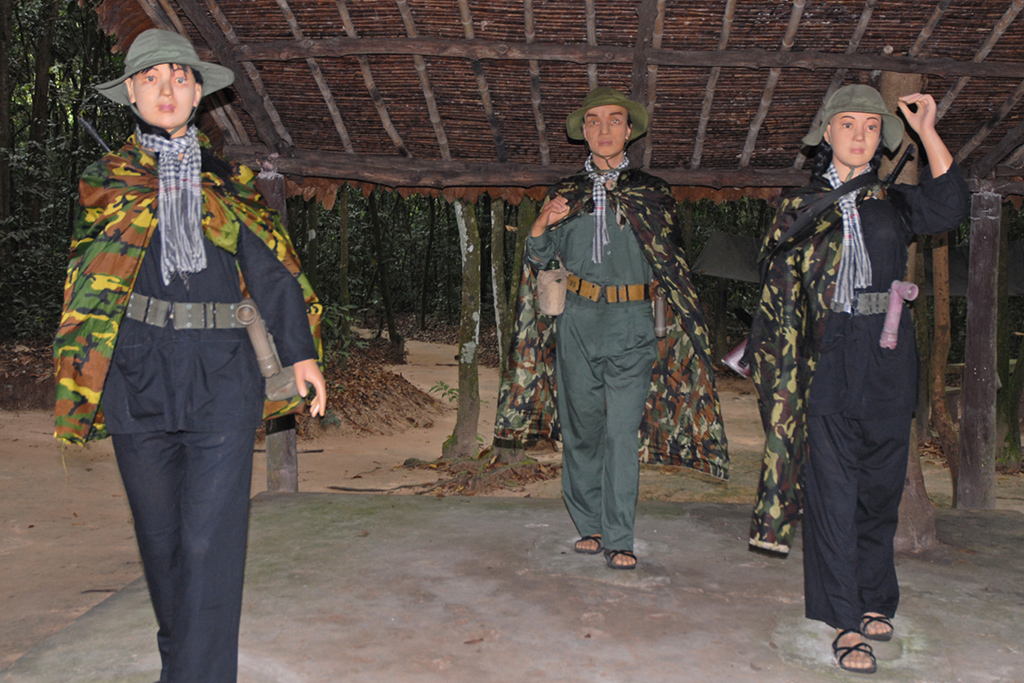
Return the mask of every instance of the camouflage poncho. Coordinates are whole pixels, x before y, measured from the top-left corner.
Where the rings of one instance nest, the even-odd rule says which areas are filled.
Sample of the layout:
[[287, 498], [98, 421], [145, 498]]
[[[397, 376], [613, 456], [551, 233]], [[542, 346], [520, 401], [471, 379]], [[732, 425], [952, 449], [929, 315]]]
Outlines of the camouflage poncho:
[[[124, 311], [146, 249], [157, 222], [158, 177], [155, 157], [136, 143], [133, 135], [124, 147], [103, 157], [85, 171], [80, 182], [80, 209], [74, 229], [61, 319], [55, 342], [56, 406], [56, 438], [77, 445], [107, 437], [101, 405], [102, 392]], [[240, 229], [250, 229], [265, 242], [300, 283], [307, 306], [307, 313], [318, 355], [322, 357], [320, 338], [321, 307], [306, 277], [301, 274], [299, 261], [276, 212], [269, 209], [253, 186], [254, 175], [246, 166], [235, 167], [230, 188], [215, 174], [203, 172], [203, 227], [206, 237], [221, 248], [235, 254]], [[300, 410], [304, 401], [297, 397], [289, 401], [267, 402], [264, 409], [265, 420]], [[210, 142], [200, 134], [200, 143], [207, 148]]]
[[[622, 172], [614, 189], [608, 191], [609, 209], [616, 212], [619, 222], [629, 224], [670, 302], [667, 337], [658, 341], [659, 357], [654, 366], [651, 385], [641, 426], [639, 456], [642, 461], [687, 466], [723, 479], [728, 478], [727, 444], [715, 385], [704, 318], [683, 256], [672, 240], [675, 203], [665, 182], [636, 169]], [[519, 443], [544, 438], [559, 439], [560, 431], [555, 403], [555, 319], [541, 314], [537, 303], [535, 275], [530, 264], [524, 264], [516, 305], [516, 319], [513, 346], [499, 393], [495, 438]], [[569, 200], [570, 214], [548, 229], [554, 230], [580, 211], [592, 212], [591, 181], [585, 172], [573, 176], [550, 188], [549, 197], [564, 196]]]
[[[750, 545], [785, 554], [789, 552], [795, 525], [800, 515], [803, 464], [807, 455], [806, 404], [835, 285], [843, 237], [841, 213], [836, 203], [826, 209], [798, 236], [780, 245], [778, 241], [804, 210], [833, 188], [825, 186], [809, 186], [782, 200], [774, 223], [765, 238], [761, 253], [763, 284], [746, 351], [757, 391], [760, 413], [766, 436], [761, 477], [750, 532]], [[860, 191], [858, 202], [868, 197], [881, 197], [883, 192], [877, 180]]]

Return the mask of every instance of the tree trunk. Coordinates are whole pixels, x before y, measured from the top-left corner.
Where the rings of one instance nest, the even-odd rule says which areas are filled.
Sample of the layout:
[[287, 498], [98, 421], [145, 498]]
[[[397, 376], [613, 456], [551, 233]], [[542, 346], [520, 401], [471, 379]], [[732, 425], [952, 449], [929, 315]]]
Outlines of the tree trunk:
[[429, 204], [427, 244], [425, 249], [421, 291], [421, 298], [419, 316], [419, 329], [423, 332], [426, 328], [425, 318], [428, 301], [428, 295], [430, 290], [429, 283], [429, 278], [437, 216], [436, 206], [438, 199], [432, 197], [428, 197]]
[[909, 449], [908, 468], [904, 490], [899, 509], [899, 521], [894, 543], [895, 552], [917, 552], [934, 546], [937, 542], [934, 508], [926, 492], [921, 468], [917, 422], [912, 423]]
[[[11, 36], [12, 0], [0, 0], [0, 222], [11, 216], [12, 196], [11, 170], [9, 160], [13, 152], [13, 143], [11, 135], [11, 103], [10, 54], [13, 47]], [[6, 261], [6, 254], [0, 251], [0, 260]], [[4, 233], [0, 232], [0, 238]]]
[[390, 289], [386, 272], [386, 264], [383, 245], [382, 230], [377, 201], [378, 192], [374, 191], [369, 194], [368, 201], [371, 233], [378, 266], [378, 274], [377, 279], [380, 289], [384, 311], [384, 315], [392, 348], [393, 359], [394, 363], [404, 363], [405, 359], [404, 346], [404, 341], [397, 329], [391, 302]]
[[315, 199], [307, 203], [306, 210], [306, 241], [303, 260], [302, 261], [303, 270], [315, 292], [318, 291], [318, 230], [319, 224], [320, 202]]
[[[899, 550], [921, 550], [935, 544], [935, 513], [927, 494], [921, 468], [916, 425], [912, 423], [909, 444], [908, 460], [904, 491], [899, 508], [899, 520], [894, 547]], [[921, 75], [886, 73], [881, 76], [880, 89], [883, 99], [889, 108], [896, 109], [896, 102], [900, 96], [921, 90]], [[916, 161], [905, 166], [899, 177], [894, 180], [911, 184], [917, 184], [918, 169]], [[905, 137], [902, 146], [892, 160], [884, 159], [880, 171], [881, 178], [889, 175], [895, 162], [910, 143], [909, 137]], [[907, 267], [910, 279], [914, 277], [915, 249], [910, 250]], [[910, 343], [910, 340], [900, 340], [900, 343]], [[904, 391], [911, 390], [908, 386]]]
[[[50, 4], [49, 20], [44, 20], [43, 28], [35, 53], [35, 82], [33, 91], [31, 119], [29, 129], [29, 140], [40, 151], [44, 149], [47, 143], [47, 127], [49, 116], [49, 94], [50, 76], [49, 72], [52, 62], [52, 44], [61, 2], [54, 0]], [[39, 223], [41, 216], [41, 193], [34, 192], [30, 194], [26, 203], [28, 223], [33, 224]]]
[[343, 369], [347, 364], [347, 355], [343, 352], [348, 348], [351, 338], [351, 313], [350, 309], [351, 299], [349, 284], [349, 194], [347, 185], [342, 185], [339, 189], [337, 210], [339, 215], [339, 290], [338, 301], [340, 310], [339, 333], [339, 364]]
[[930, 440], [930, 424], [931, 374], [928, 370], [931, 366], [932, 345], [929, 330], [929, 297], [923, 294], [926, 280], [925, 272], [924, 245], [922, 238], [918, 238], [910, 246], [908, 268], [911, 274], [911, 280], [919, 286], [922, 294], [910, 304], [913, 312], [920, 363], [917, 410], [915, 415], [916, 433], [919, 445]]
[[957, 495], [959, 470], [959, 437], [949, 412], [946, 394], [946, 365], [951, 344], [949, 294], [948, 257], [948, 234], [932, 236], [933, 271], [934, 330], [930, 371], [931, 377], [931, 415], [932, 427], [938, 435], [945, 460], [950, 472], [952, 488], [952, 507], [958, 507]]
[[1001, 196], [994, 192], [978, 192], [972, 197], [968, 297], [967, 328], [962, 396], [960, 459], [961, 466], [958, 479], [958, 505], [970, 509], [991, 509], [995, 507], [995, 405], [996, 401], [995, 346], [997, 311], [996, 290]]
[[1020, 422], [1020, 406], [1024, 392], [1024, 333], [1015, 332], [1016, 335], [1020, 335], [1020, 343], [1017, 353], [1016, 365], [1007, 388], [1006, 415], [1007, 430], [1004, 453], [1010, 465], [1017, 471], [1021, 471], [1022, 459], [1022, 452]]
[[491, 200], [491, 279], [497, 342], [497, 350], [499, 354], [499, 371], [503, 373], [506, 366], [507, 359], [502, 352], [506, 347], [510, 331], [508, 311], [509, 301], [507, 286], [504, 275], [505, 205], [503, 200], [496, 198]]
[[480, 409], [478, 363], [479, 335], [479, 325], [481, 309], [481, 270], [480, 241], [475, 212], [472, 205], [467, 206], [460, 200], [456, 200], [454, 206], [460, 237], [462, 268], [462, 289], [461, 322], [459, 332], [459, 365], [458, 408], [456, 424], [453, 433], [442, 447], [442, 457], [446, 459], [476, 458], [478, 452], [477, 443], [477, 431]]

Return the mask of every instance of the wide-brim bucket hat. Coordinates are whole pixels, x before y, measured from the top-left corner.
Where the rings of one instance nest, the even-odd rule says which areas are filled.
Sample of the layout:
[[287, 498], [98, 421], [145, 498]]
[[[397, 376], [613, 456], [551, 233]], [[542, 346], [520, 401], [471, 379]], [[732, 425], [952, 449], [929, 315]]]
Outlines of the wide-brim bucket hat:
[[624, 107], [628, 112], [632, 126], [629, 140], [631, 141], [642, 135], [647, 131], [648, 123], [648, 114], [646, 108], [639, 103], [626, 97], [622, 92], [609, 87], [599, 87], [590, 91], [584, 101], [583, 105], [568, 116], [566, 122], [566, 128], [569, 139], [580, 140], [584, 139], [582, 124], [586, 113], [596, 107], [606, 105], [618, 105]]
[[803, 143], [813, 147], [821, 143], [825, 130], [835, 115], [844, 112], [852, 112], [878, 114], [882, 117], [882, 141], [885, 147], [894, 151], [900, 147], [904, 134], [904, 125], [901, 118], [888, 111], [880, 93], [874, 88], [868, 85], [856, 84], [842, 87], [830, 97], [826, 104], [821, 124], [817, 129], [810, 132], [803, 139]]
[[130, 105], [129, 95], [124, 82], [130, 77], [139, 72], [161, 64], [173, 64], [186, 65], [202, 74], [202, 92], [204, 96], [229, 86], [233, 83], [235, 76], [233, 71], [221, 65], [200, 60], [194, 48], [188, 39], [174, 32], [158, 29], [148, 29], [137, 36], [126, 54], [124, 74], [116, 79], [95, 86], [100, 93], [118, 104]]

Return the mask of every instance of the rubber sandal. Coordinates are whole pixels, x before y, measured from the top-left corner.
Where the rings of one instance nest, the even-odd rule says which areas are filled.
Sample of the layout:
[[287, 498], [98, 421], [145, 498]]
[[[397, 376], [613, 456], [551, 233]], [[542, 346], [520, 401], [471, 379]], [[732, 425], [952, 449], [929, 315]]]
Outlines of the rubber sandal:
[[[620, 570], [632, 570], [636, 568], [637, 562], [636, 556], [632, 551], [624, 550], [605, 550], [606, 563], [609, 568]], [[625, 556], [633, 559], [633, 564], [619, 564], [615, 562], [615, 559], [620, 556]]]
[[[581, 537], [574, 545], [574, 551], [577, 553], [589, 555], [594, 555], [600, 553], [603, 549], [601, 545], [601, 534], [596, 534], [594, 535], [589, 535]], [[597, 549], [591, 549], [581, 548], [580, 543], [587, 541], [595, 541], [597, 545]]]
[[[861, 620], [859, 630], [863, 637], [876, 641], [889, 641], [893, 638], [894, 628], [890, 619], [882, 615], [871, 615], [865, 614]], [[889, 631], [878, 633], [869, 633], [866, 628], [873, 623], [879, 623], [888, 627]]]
[[[851, 646], [838, 646], [839, 640], [845, 635], [859, 632], [851, 629], [841, 630], [835, 639], [832, 643], [832, 648], [838, 665], [841, 669], [855, 673], [872, 674], [878, 669], [872, 647], [863, 641]], [[863, 668], [858, 668], [845, 665], [845, 658], [854, 652], [860, 652], [869, 656], [871, 660], [871, 667]]]

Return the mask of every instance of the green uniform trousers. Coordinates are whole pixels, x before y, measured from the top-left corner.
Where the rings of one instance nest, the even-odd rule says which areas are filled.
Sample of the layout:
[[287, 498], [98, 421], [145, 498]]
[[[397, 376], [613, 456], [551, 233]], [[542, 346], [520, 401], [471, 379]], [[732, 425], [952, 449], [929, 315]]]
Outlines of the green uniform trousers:
[[558, 317], [556, 362], [557, 382], [557, 402], [563, 442], [562, 496], [580, 535], [602, 534], [602, 546], [614, 550], [632, 550], [639, 475], [639, 428], [651, 382], [652, 368], [657, 356], [657, 342], [653, 330], [653, 314], [650, 302], [609, 303], [591, 301], [571, 293], [567, 297], [565, 311]]

